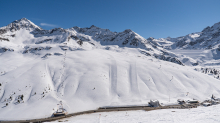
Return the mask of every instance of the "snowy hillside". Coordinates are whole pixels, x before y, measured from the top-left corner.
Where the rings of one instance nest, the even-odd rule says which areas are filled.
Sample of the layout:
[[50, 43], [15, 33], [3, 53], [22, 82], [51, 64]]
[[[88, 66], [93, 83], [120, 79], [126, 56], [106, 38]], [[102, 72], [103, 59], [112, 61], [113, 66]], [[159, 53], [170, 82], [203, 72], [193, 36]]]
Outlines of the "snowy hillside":
[[[74, 48], [71, 44], [66, 52], [61, 49], [60, 46], [55, 46], [48, 50], [46, 48], [36, 52], [36, 54], [29, 53], [27, 54], [21, 54], [13, 52], [7, 52], [1, 55], [1, 69], [3, 73], [1, 76], [1, 109], [0, 113], [1, 118], [8, 119], [14, 118], [12, 119], [28, 118], [32, 116], [39, 117], [50, 116], [56, 108], [57, 102], [61, 100], [64, 102], [64, 107], [70, 112], [75, 112], [83, 110], [94, 109], [100, 106], [111, 105], [145, 104], [151, 99], [158, 99], [161, 101], [168, 101], [170, 95], [174, 102], [179, 98], [188, 99], [197, 98], [195, 99], [203, 100], [209, 98], [213, 94], [220, 96], [220, 89], [219, 80], [213, 78], [201, 73], [195, 71], [188, 67], [164, 61], [159, 61], [156, 59], [142, 55], [135, 49], [131, 49], [127, 48], [123, 49], [112, 47], [105, 49], [92, 49], [93, 47], [89, 44], [83, 48]], [[45, 111], [36, 115], [36, 112], [39, 112], [43, 110]], [[20, 114], [20, 110], [24, 111], [25, 113]], [[187, 91], [190, 95], [186, 96]]]
[[[22, 19], [13, 24], [17, 26], [7, 26], [1, 28], [2, 32], [0, 36], [2, 40], [0, 42], [0, 119], [12, 120], [48, 117], [56, 110], [57, 103], [62, 100], [64, 104], [64, 108], [70, 113], [86, 110], [95, 109], [101, 106], [147, 104], [150, 99], [157, 99], [163, 102], [168, 102], [170, 97], [172, 103], [179, 99], [194, 99], [203, 100], [209, 98], [213, 94], [220, 98], [220, 87], [219, 80], [200, 72], [195, 71], [191, 66], [198, 61], [183, 55], [179, 55], [165, 50], [157, 43], [149, 39], [145, 39], [136, 33], [130, 30], [126, 30], [118, 33], [112, 32], [107, 29], [103, 29], [93, 26], [89, 28], [83, 28], [75, 27], [67, 29], [58, 28], [50, 30], [44, 30], [34, 24], [26, 19]], [[190, 66], [184, 66], [185, 63]]]

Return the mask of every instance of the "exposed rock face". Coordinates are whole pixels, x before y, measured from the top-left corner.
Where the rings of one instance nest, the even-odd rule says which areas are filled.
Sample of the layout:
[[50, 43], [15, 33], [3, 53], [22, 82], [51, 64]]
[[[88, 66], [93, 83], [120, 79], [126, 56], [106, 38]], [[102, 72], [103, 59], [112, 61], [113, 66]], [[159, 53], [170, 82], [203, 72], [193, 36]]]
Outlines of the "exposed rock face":
[[1, 38], [0, 36], [0, 41], [9, 41], [9, 39], [5, 38]]
[[47, 42], [53, 40], [51, 39], [45, 39], [45, 40], [37, 42], [34, 44], [39, 44]]
[[220, 70], [219, 69], [211, 68], [203, 68], [199, 69], [195, 69], [195, 70], [203, 73], [206, 74], [212, 75], [214, 78], [219, 79], [220, 79]]
[[25, 47], [26, 50], [24, 50], [23, 54], [28, 53], [35, 53], [35, 55], [37, 51], [45, 50], [49, 50], [53, 47], [34, 47], [36, 48]]
[[0, 46], [0, 53], [5, 53], [3, 52], [9, 51], [14, 52], [14, 49], [4, 48], [5, 47], [1, 48]]

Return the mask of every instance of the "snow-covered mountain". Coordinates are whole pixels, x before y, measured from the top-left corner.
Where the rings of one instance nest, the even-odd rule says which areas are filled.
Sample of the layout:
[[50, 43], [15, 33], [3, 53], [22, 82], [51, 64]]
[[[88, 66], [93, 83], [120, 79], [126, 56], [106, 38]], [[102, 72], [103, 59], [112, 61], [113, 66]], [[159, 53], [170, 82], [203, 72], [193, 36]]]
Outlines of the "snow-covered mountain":
[[[220, 44], [220, 22], [215, 24], [211, 27], [207, 27], [200, 32], [192, 33], [185, 36], [183, 36], [175, 38], [169, 38], [171, 37], [166, 38], [162, 38], [156, 39], [152, 38], [153, 41], [158, 43], [159, 45], [157, 46], [163, 47], [163, 48], [175, 53], [176, 55], [179, 54], [186, 56], [192, 56], [194, 60], [198, 62], [198, 64], [202, 65], [204, 67], [208, 66], [211, 67], [215, 66], [220, 64], [219, 50]], [[197, 54], [197, 56], [196, 56], [192, 54]], [[179, 57], [179, 59], [181, 59], [181, 55]], [[185, 60], [179, 60], [182, 62]], [[200, 54], [197, 53], [200, 52]]]
[[40, 28], [40, 27], [36, 25], [32, 22], [25, 18], [21, 18], [23, 19], [17, 20], [15, 21], [6, 26], [0, 28], [0, 34], [4, 34], [8, 32], [8, 31], [13, 32], [18, 31], [16, 30], [24, 29], [32, 31], [36, 29], [38, 30], [42, 30], [42, 28]]
[[155, 39], [154, 41], [159, 43], [165, 47], [163, 48], [170, 49], [214, 49], [219, 47], [220, 45], [220, 22], [218, 22], [211, 27], [207, 27], [200, 32], [192, 33], [185, 36], [183, 36], [175, 38], [167, 38]]
[[[1, 31], [0, 38], [1, 41], [7, 42], [11, 45], [3, 46], [7, 44], [6, 42], [0, 48], [1, 52], [8, 51], [16, 51], [17, 47], [12, 48], [12, 45], [16, 44], [20, 46], [27, 47], [23, 45], [44, 44], [58, 44], [63, 43], [68, 40], [68, 42], [70, 38], [74, 40], [78, 40], [78, 42], [87, 42], [96, 46], [116, 45], [120, 47], [139, 48], [141, 53], [146, 55], [155, 57], [159, 59], [176, 63], [184, 66], [186, 60], [182, 61], [183, 57], [189, 61], [186, 65], [197, 65], [198, 63], [194, 60], [188, 57], [180, 56], [166, 50], [162, 48], [160, 44], [154, 41], [150, 38], [146, 39], [141, 36], [133, 31], [128, 29], [122, 32], [112, 32], [107, 29], [102, 29], [93, 25], [89, 28], [72, 27], [68, 29], [58, 28], [53, 29], [49, 30], [45, 30], [37, 26], [26, 18], [22, 18], [21, 20], [15, 21], [11, 23], [7, 26], [0, 28]], [[23, 40], [18, 41], [18, 38], [23, 38]], [[25, 50], [25, 48], [20, 48], [20, 50]]]
[[0, 44], [0, 119], [29, 119], [46, 117], [50, 116], [56, 109], [57, 103], [62, 100], [66, 110], [70, 113], [86, 110], [95, 109], [101, 106], [140, 104], [146, 105], [150, 99], [157, 99], [163, 102], [169, 102], [169, 96], [174, 103], [178, 98], [185, 99], [190, 99], [194, 98], [200, 100], [208, 99], [212, 94], [220, 98], [220, 87], [219, 80], [200, 72], [195, 71], [191, 65], [196, 65], [197, 61], [189, 57], [182, 55], [177, 55], [164, 49], [152, 38], [145, 39], [131, 30], [116, 33], [107, 29], [103, 29], [93, 26], [86, 28], [75, 27], [67, 29], [57, 28], [50, 30], [45, 30], [37, 26], [25, 18], [14, 22], [5, 27], [0, 28], [2, 30], [0, 36], [1, 39]]

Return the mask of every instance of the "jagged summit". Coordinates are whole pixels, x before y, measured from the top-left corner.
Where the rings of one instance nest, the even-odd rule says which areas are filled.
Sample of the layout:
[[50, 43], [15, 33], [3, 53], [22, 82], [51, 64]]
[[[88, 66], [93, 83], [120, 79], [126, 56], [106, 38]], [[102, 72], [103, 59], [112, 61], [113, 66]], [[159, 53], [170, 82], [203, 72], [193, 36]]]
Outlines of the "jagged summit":
[[146, 40], [151, 40], [151, 41], [155, 39], [152, 37], [150, 37]]
[[127, 29], [122, 32], [126, 32], [125, 33], [133, 32], [131, 29]]
[[36, 25], [32, 22], [29, 20], [25, 18], [20, 18], [22, 19], [16, 20], [6, 26], [0, 28], [0, 34], [3, 34], [9, 31], [13, 32], [21, 29], [33, 30], [37, 29], [38, 30], [43, 30], [43, 29]]
[[210, 28], [210, 26], [208, 26], [201, 31], [204, 32], [205, 32], [209, 30]]
[[94, 25], [93, 24], [90, 28], [90, 29], [93, 28], [100, 29], [100, 28]]
[[220, 22], [216, 23], [211, 27], [214, 27], [220, 29]]
[[21, 19], [13, 21], [13, 22], [17, 22], [24, 21], [30, 22], [31, 21], [26, 18], [21, 18]]

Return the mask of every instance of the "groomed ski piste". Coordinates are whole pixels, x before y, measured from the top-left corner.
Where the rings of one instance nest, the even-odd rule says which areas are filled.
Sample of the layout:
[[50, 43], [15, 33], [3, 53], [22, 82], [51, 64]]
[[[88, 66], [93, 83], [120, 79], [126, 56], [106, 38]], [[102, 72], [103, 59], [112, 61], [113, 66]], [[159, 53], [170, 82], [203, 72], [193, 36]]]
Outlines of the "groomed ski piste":
[[[65, 109], [70, 113], [80, 112], [90, 110], [95, 110], [100, 107], [107, 106], [147, 105], [150, 100], [158, 100], [164, 104], [175, 104], [177, 99], [190, 100], [195, 99], [201, 101], [207, 100], [213, 95], [220, 98], [220, 87], [219, 80], [208, 75], [194, 70], [194, 67], [174, 63], [158, 59], [153, 56], [146, 55], [140, 52], [141, 47], [124, 47], [117, 45], [102, 44], [102, 42], [94, 40], [89, 37], [91, 41], [83, 41], [82, 39], [83, 44], [78, 43], [79, 39], [69, 38], [71, 34], [67, 33], [60, 35], [49, 35], [38, 37], [34, 35], [25, 29], [16, 30], [16, 37], [9, 37], [10, 41], [1, 41], [0, 44], [1, 47], [7, 48], [7, 51], [1, 52], [0, 73], [1, 71], [0, 80], [0, 121], [24, 120], [50, 117], [56, 111], [57, 103], [61, 100]], [[49, 38], [58, 39], [55, 41], [39, 43], [39, 41], [44, 41]], [[11, 35], [10, 31], [4, 36]], [[13, 48], [13, 51], [8, 50]]]

